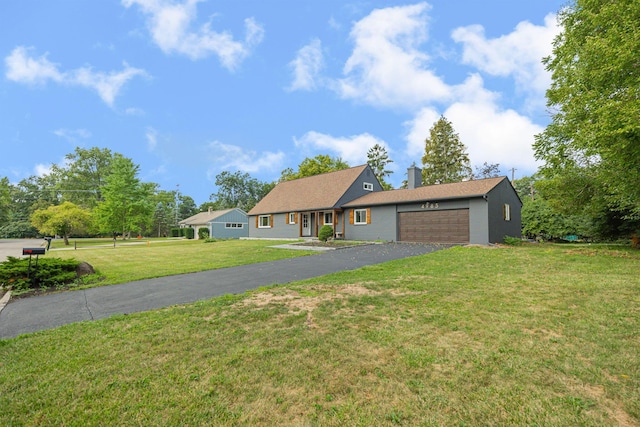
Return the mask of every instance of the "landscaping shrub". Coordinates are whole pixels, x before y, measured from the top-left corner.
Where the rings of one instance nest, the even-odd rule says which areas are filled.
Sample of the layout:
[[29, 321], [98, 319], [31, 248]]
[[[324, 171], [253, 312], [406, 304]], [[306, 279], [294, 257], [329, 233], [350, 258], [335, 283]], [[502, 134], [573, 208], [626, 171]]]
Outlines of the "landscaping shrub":
[[183, 228], [183, 236], [187, 238], [188, 239], [193, 239], [195, 234], [194, 229], [192, 228]]
[[171, 231], [171, 237], [181, 237], [182, 235], [182, 229], [180, 228], [172, 228]]
[[38, 259], [37, 269], [36, 266], [36, 259], [31, 258], [31, 268], [29, 272], [29, 258], [22, 258], [8, 257], [7, 261], [0, 263], [0, 286], [5, 287], [9, 286], [16, 291], [22, 291], [37, 288], [46, 288], [73, 283], [77, 277], [76, 269], [80, 263], [73, 259], [65, 260], [58, 258], [46, 258]]
[[205, 239], [207, 239], [209, 236], [209, 229], [207, 228], [200, 228], [198, 231], [198, 238], [202, 240]]
[[512, 246], [517, 246], [522, 244], [522, 239], [520, 238], [509, 236], [505, 236], [503, 240], [505, 244]]
[[329, 225], [323, 225], [319, 231], [318, 236], [318, 237], [321, 241], [326, 242], [328, 239], [333, 238], [334, 233], [333, 228]]

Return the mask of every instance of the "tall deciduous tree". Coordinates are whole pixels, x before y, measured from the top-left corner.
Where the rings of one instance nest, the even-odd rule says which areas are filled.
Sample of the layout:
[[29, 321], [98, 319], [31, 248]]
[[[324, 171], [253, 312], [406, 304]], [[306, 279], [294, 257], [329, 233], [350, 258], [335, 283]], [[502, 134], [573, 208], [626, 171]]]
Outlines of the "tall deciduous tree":
[[476, 172], [473, 176], [474, 179], [481, 179], [492, 178], [500, 176], [499, 164], [491, 164], [484, 162], [482, 166], [476, 166], [475, 168]]
[[627, 213], [631, 217], [640, 218], [640, 60], [638, 56], [640, 49], [640, 3], [636, 0], [575, 0], [557, 16], [563, 31], [555, 39], [552, 55], [543, 61], [552, 75], [552, 84], [547, 93], [548, 105], [553, 113], [550, 125], [537, 137], [534, 145], [536, 158], [546, 161], [541, 173], [557, 182], [556, 189], [566, 204], [580, 211], [585, 194], [594, 191], [603, 197], [588, 198], [586, 208], [592, 211], [597, 209], [590, 204], [604, 202], [610, 210]]
[[11, 185], [7, 177], [3, 177], [0, 181], [0, 226], [4, 225], [8, 220], [11, 207]]
[[387, 169], [387, 165], [394, 162], [389, 159], [388, 153], [384, 146], [377, 143], [367, 151], [367, 162], [374, 172], [380, 183], [385, 190], [389, 190], [393, 188], [390, 184], [386, 182], [385, 177], [389, 176], [392, 172], [391, 170]]
[[423, 169], [423, 184], [427, 185], [436, 184], [458, 182], [471, 178], [471, 170], [469, 158], [466, 150], [466, 146], [460, 141], [459, 135], [455, 132], [451, 122], [450, 122], [442, 115], [439, 120], [434, 124], [430, 131], [429, 137], [425, 140], [425, 153], [422, 159]]
[[85, 207], [92, 209], [102, 200], [102, 188], [106, 182], [106, 178], [110, 174], [111, 164], [115, 155], [108, 149], [102, 149], [95, 147], [88, 149], [77, 147], [74, 152], [66, 155], [64, 166], [52, 165], [51, 174], [55, 176], [56, 186], [64, 199]]
[[101, 231], [108, 233], [121, 232], [123, 236], [127, 236], [130, 232], [139, 232], [152, 223], [153, 219], [154, 206], [151, 197], [154, 189], [152, 185], [142, 183], [138, 178], [139, 166], [135, 164], [131, 160], [120, 155], [116, 154], [111, 164], [110, 174], [106, 177], [102, 192], [103, 201], [99, 202], [94, 211], [96, 215]]
[[328, 155], [318, 155], [313, 158], [305, 158], [299, 165], [297, 171], [294, 171], [290, 168], [283, 170], [281, 176], [280, 181], [286, 181], [320, 174], [339, 170], [348, 169], [350, 166], [340, 158], [334, 158]]
[[247, 173], [243, 173], [239, 171], [233, 173], [225, 171], [216, 176], [215, 184], [218, 188], [218, 192], [211, 195], [210, 199], [216, 201], [217, 209], [240, 208], [248, 212], [254, 206], [273, 188], [274, 184], [262, 182], [252, 177]]
[[90, 211], [82, 208], [70, 202], [63, 202], [62, 204], [48, 207], [47, 209], [36, 210], [31, 216], [31, 222], [41, 233], [51, 235], [59, 235], [63, 237], [65, 245], [69, 245], [69, 236], [74, 233], [85, 233], [90, 227], [92, 218]]

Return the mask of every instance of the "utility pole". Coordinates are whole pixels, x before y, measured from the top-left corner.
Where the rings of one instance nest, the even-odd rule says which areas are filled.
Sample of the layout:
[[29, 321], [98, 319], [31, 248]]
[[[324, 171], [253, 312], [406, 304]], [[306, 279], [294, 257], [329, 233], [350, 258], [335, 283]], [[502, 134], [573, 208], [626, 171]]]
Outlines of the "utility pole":
[[175, 201], [175, 223], [177, 227], [179, 220], [179, 184], [176, 184], [176, 188], [177, 188], [176, 192]]
[[518, 169], [514, 168], [511, 168], [512, 176], [511, 180], [513, 183], [514, 179], [515, 171]]

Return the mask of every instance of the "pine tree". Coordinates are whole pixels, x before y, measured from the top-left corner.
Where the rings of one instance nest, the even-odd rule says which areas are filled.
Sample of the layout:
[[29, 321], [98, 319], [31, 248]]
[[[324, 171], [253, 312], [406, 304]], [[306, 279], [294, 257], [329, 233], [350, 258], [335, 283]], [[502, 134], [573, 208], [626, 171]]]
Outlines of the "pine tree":
[[423, 169], [423, 184], [427, 185], [458, 182], [468, 179], [472, 176], [472, 172], [468, 155], [466, 150], [466, 146], [460, 141], [459, 135], [455, 132], [451, 123], [442, 115], [430, 130], [430, 134], [425, 143], [425, 153], [422, 159]]
[[386, 190], [392, 189], [391, 185], [385, 181], [385, 177], [390, 175], [393, 171], [386, 169], [386, 168], [389, 163], [393, 163], [393, 160], [390, 160], [386, 149], [381, 145], [376, 143], [372, 148], [370, 148], [367, 154], [368, 159], [367, 162], [373, 170], [381, 185]]

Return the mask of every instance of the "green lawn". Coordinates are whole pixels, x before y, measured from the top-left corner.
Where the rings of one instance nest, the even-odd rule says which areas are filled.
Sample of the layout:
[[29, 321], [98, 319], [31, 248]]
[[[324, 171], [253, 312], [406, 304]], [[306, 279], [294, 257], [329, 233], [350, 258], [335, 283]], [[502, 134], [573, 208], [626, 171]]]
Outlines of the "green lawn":
[[48, 251], [47, 257], [72, 258], [90, 263], [103, 279], [99, 282], [92, 282], [88, 286], [107, 285], [163, 276], [195, 272], [295, 257], [317, 253], [312, 251], [279, 249], [270, 246], [292, 242], [259, 240], [227, 240], [209, 243], [199, 240], [153, 239], [117, 241], [115, 248], [112, 239], [77, 239], [77, 245], [70, 241], [70, 247], [65, 247], [60, 240]]
[[402, 260], [282, 286], [263, 288], [249, 293], [155, 311], [80, 323], [0, 342], [0, 425], [195, 425], [456, 426], [640, 426], [640, 252], [611, 247], [542, 245], [495, 249], [458, 247], [411, 259]]

